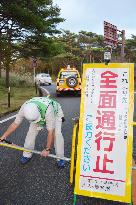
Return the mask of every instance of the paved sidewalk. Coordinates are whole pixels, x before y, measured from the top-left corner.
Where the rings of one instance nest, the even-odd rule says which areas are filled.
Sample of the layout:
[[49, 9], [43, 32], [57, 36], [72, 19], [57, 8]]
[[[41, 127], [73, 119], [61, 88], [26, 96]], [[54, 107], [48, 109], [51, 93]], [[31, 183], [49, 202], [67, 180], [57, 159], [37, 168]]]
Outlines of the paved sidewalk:
[[[136, 170], [133, 170], [132, 173], [132, 195], [133, 201], [133, 205], [136, 205]], [[136, 166], [135, 162], [133, 160], [133, 166]]]

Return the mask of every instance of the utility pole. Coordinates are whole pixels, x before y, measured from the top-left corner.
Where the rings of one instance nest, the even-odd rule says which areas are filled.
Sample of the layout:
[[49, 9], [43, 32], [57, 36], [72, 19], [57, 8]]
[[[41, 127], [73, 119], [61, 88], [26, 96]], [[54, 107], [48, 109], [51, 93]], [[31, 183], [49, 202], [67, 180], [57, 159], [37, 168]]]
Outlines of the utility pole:
[[37, 58], [33, 57], [32, 58], [32, 64], [33, 72], [34, 84], [35, 82], [35, 78], [36, 72], [37, 62]]
[[121, 52], [121, 61], [124, 62], [124, 58], [125, 54], [124, 50], [125, 48], [125, 30], [122, 30], [122, 39]]
[[33, 57], [32, 56], [32, 61], [33, 75], [34, 84], [36, 91], [36, 95], [37, 93], [37, 87], [35, 79], [36, 73], [37, 62], [37, 58]]

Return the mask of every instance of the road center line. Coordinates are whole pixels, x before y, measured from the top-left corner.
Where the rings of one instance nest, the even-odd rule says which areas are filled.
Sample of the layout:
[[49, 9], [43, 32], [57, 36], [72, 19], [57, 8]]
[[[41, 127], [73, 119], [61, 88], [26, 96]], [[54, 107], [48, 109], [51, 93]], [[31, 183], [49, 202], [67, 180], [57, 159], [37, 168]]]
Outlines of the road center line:
[[49, 94], [50, 95], [49, 91], [45, 88], [44, 87], [40, 87], [42, 91], [43, 89], [44, 91], [48, 97]]
[[16, 117], [16, 115], [14, 115], [12, 116], [1, 121], [0, 120], [0, 124], [1, 124], [10, 120]]

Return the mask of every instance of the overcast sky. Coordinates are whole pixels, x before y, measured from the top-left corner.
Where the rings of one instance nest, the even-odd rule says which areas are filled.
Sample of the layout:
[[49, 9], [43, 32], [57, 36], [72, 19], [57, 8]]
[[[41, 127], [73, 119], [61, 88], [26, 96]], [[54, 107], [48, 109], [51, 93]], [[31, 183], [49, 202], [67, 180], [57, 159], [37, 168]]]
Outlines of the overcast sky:
[[86, 31], [90, 31], [98, 34], [102, 34], [103, 36], [103, 22], [104, 20], [113, 24], [117, 26], [119, 30], [125, 30], [126, 32], [126, 38], [130, 38], [132, 34], [136, 35], [136, 0], [53, 0], [55, 5], [56, 3], [61, 9], [61, 17], [65, 18], [67, 20], [66, 21], [60, 24], [59, 27], [66, 30], [70, 30], [72, 32], [76, 32], [76, 33], [82, 30]]

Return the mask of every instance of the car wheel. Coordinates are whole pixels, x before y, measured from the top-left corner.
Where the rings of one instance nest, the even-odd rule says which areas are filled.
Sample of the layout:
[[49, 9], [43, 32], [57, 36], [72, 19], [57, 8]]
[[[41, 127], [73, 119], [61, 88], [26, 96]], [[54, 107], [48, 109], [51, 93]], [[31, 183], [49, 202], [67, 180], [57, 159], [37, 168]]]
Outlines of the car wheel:
[[81, 97], [81, 91], [77, 91], [76, 93], [75, 91], [75, 96], [77, 97]]
[[66, 83], [68, 87], [73, 88], [77, 86], [78, 82], [77, 78], [73, 76], [71, 76], [66, 79]]

